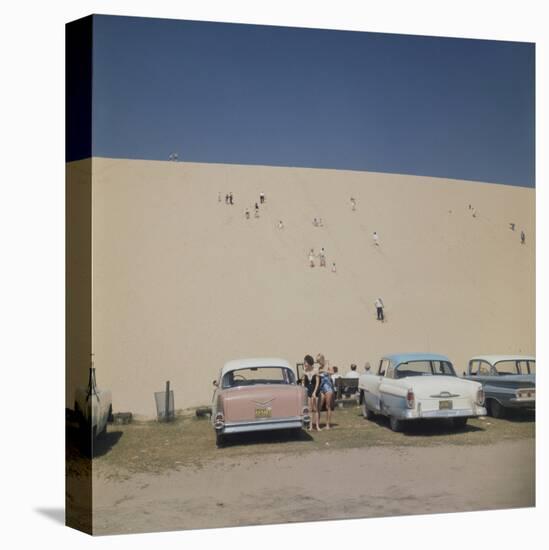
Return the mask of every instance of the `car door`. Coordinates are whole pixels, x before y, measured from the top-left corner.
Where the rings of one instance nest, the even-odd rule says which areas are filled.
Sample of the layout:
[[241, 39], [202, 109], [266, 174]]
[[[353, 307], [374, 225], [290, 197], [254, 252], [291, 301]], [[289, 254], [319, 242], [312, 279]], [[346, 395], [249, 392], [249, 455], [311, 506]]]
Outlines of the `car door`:
[[386, 371], [389, 365], [389, 359], [381, 359], [376, 374], [370, 377], [369, 383], [370, 385], [369, 392], [365, 393], [366, 404], [374, 411], [381, 411], [380, 398], [380, 386], [384, 379]]

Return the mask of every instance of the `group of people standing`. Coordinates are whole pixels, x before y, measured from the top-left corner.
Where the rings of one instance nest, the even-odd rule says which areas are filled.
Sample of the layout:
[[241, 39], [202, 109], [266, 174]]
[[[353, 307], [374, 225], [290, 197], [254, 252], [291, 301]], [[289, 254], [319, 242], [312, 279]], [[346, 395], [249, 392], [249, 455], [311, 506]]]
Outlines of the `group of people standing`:
[[335, 395], [335, 390], [332, 377], [333, 371], [331, 367], [326, 367], [326, 362], [323, 354], [318, 354], [315, 361], [311, 355], [304, 356], [304, 374], [301, 380], [301, 384], [306, 388], [307, 392], [310, 415], [309, 431], [315, 429], [321, 432], [320, 423], [320, 412], [325, 406], [326, 412], [326, 429], [331, 429], [333, 403]]

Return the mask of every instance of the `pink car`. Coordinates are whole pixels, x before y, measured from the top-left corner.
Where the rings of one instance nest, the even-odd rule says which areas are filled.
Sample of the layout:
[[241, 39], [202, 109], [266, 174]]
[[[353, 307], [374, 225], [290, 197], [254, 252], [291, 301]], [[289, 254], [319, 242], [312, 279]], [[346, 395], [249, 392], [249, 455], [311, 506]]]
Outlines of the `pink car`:
[[215, 389], [212, 406], [212, 423], [216, 433], [216, 442], [218, 447], [222, 445], [226, 434], [282, 429], [293, 429], [300, 430], [309, 424], [309, 412], [305, 387], [297, 384], [295, 373], [288, 362], [282, 359], [270, 358], [237, 359], [226, 363], [220, 372], [219, 379], [214, 382]]

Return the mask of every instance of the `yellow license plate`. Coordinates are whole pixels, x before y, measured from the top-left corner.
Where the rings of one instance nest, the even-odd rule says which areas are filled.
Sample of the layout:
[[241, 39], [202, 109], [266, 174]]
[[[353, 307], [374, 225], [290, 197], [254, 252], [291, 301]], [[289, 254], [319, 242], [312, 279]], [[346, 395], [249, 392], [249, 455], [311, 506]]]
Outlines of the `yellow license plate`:
[[264, 408], [256, 408], [255, 411], [255, 417], [258, 418], [268, 418], [272, 417], [272, 410], [269, 406]]
[[452, 409], [453, 405], [453, 404], [451, 400], [443, 400], [439, 401], [439, 409], [442, 410]]

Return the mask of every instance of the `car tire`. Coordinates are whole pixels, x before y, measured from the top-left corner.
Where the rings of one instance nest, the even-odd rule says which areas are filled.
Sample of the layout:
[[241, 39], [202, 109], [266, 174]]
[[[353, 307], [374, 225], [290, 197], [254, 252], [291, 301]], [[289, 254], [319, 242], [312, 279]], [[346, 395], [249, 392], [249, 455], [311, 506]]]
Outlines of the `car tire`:
[[389, 422], [391, 430], [395, 432], [401, 432], [403, 429], [403, 422], [395, 417], [394, 416], [390, 416], [389, 418]]
[[500, 419], [505, 417], [505, 413], [506, 413], [505, 409], [497, 400], [493, 399], [491, 401], [490, 399], [489, 407], [490, 415], [496, 418]]
[[375, 416], [373, 412], [368, 408], [364, 399], [363, 398], [362, 405], [362, 410], [363, 416], [365, 419], [372, 420], [374, 417]]
[[465, 428], [466, 425], [468, 420], [468, 417], [458, 417], [453, 419], [452, 418], [453, 427], [458, 430], [461, 429]]
[[225, 439], [222, 433], [216, 432], [216, 447], [218, 448], [222, 448], [224, 445], [225, 443]]

